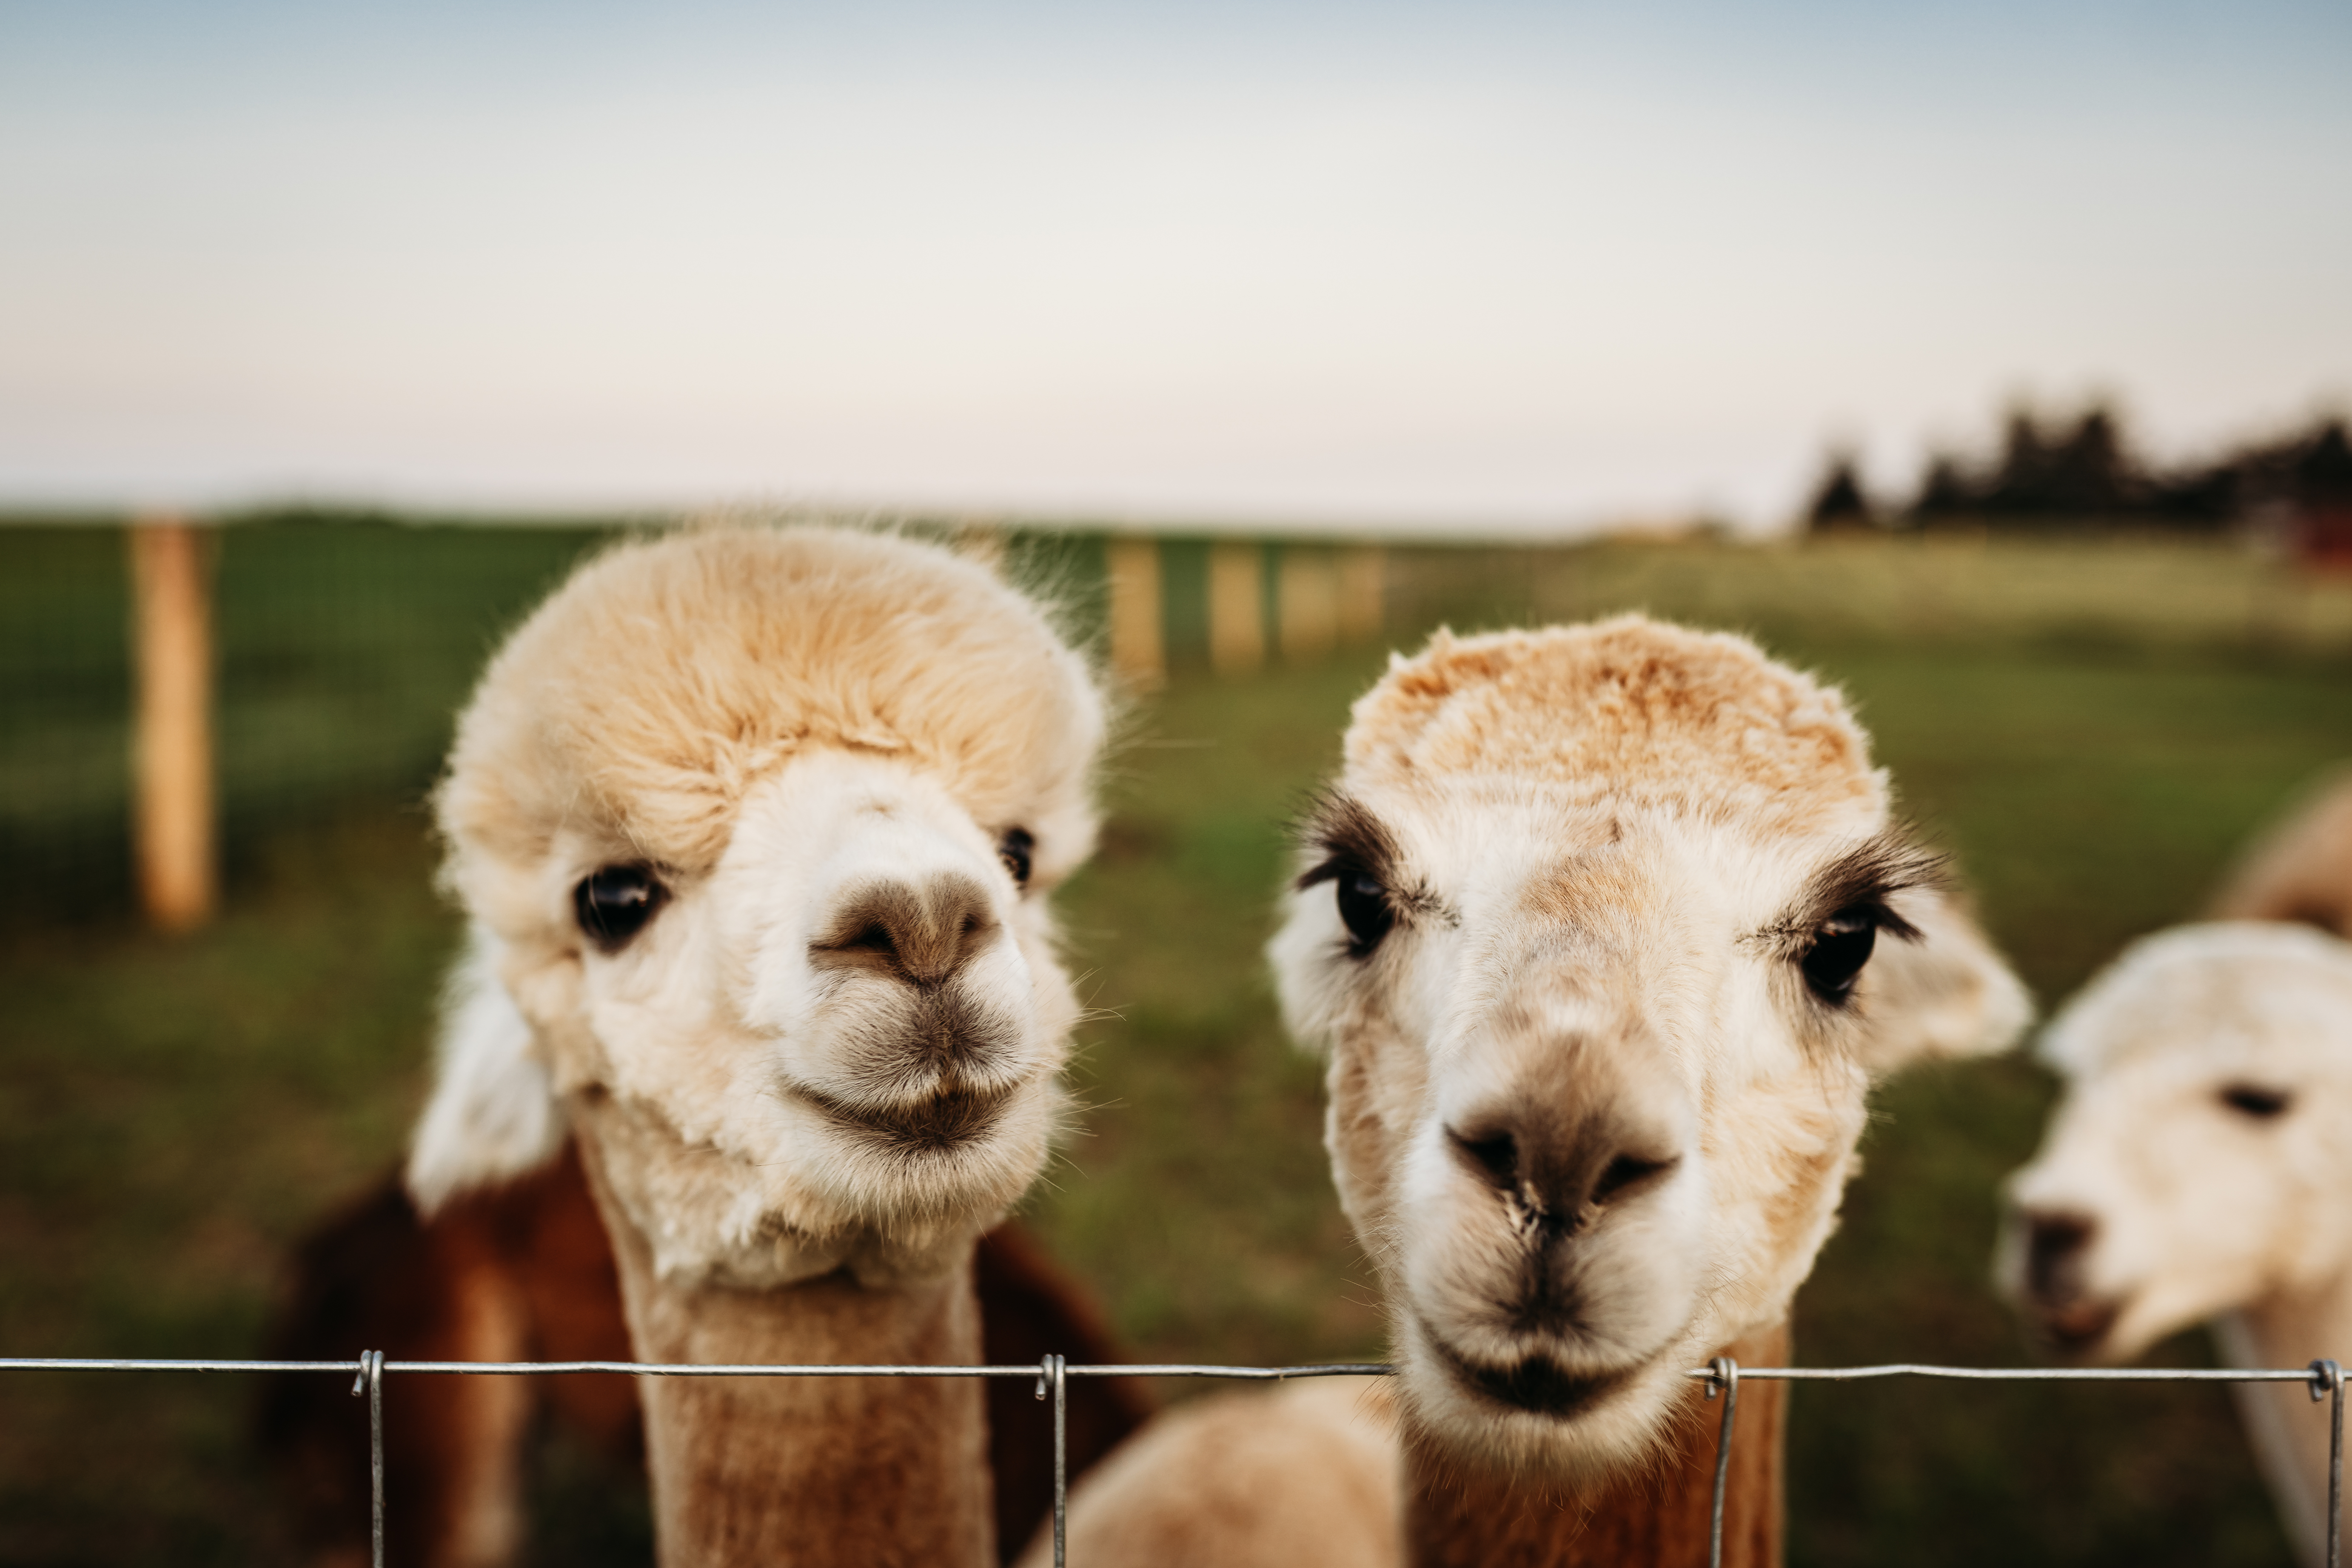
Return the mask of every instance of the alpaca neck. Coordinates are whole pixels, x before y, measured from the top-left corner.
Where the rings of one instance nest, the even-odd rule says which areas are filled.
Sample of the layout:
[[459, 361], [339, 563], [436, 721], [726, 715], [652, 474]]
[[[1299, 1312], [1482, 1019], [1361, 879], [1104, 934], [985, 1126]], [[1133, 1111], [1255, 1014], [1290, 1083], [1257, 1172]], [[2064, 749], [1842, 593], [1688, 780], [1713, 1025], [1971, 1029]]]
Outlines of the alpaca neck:
[[[2276, 1505], [2301, 1560], [2316, 1563], [2324, 1557], [2330, 1417], [2327, 1402], [2314, 1402], [2302, 1384], [2232, 1384], [2232, 1393]], [[2272, 1368], [2302, 1366], [2315, 1358], [2334, 1358], [2352, 1367], [2352, 1279], [2312, 1290], [2274, 1296], [2215, 1321], [2213, 1329], [2223, 1359], [2234, 1366]]]
[[[659, 1562], [666, 1568], [752, 1564], [822, 1568], [856, 1563], [980, 1568], [996, 1562], [982, 1384], [973, 1377], [640, 1377]], [[845, 1270], [790, 1287], [757, 1291], [667, 1282], [655, 1276], [649, 1247], [611, 1199], [592, 1147], [585, 1161], [616, 1256], [634, 1352], [639, 1361], [706, 1363], [973, 1364], [982, 1361], [982, 1335], [970, 1254], [944, 1277], [881, 1289], [858, 1284]]]
[[[1589, 1492], [1559, 1497], [1509, 1476], [1465, 1471], [1425, 1452], [1421, 1441], [1407, 1441], [1406, 1534], [1412, 1568], [1577, 1568], [1643, 1563], [1670, 1568], [1706, 1563], [1721, 1404], [1704, 1401], [1695, 1389], [1653, 1464]], [[1740, 1386], [1726, 1500], [1723, 1562], [1729, 1568], [1777, 1568], [1781, 1560], [1781, 1478], [1786, 1384], [1760, 1381]], [[1737, 1342], [1725, 1350], [1743, 1365], [1785, 1365], [1790, 1340], [1784, 1324]]]

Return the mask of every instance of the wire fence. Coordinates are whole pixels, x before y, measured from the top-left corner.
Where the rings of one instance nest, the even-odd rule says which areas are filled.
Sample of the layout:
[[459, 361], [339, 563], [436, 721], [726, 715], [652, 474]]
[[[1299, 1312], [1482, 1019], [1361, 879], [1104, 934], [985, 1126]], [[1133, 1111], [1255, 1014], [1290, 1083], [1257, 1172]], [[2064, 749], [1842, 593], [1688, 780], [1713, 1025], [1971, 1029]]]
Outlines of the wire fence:
[[[304, 1361], [64, 1358], [0, 1358], [0, 1370], [227, 1373], [313, 1373], [353, 1375], [352, 1394], [369, 1400], [372, 1566], [383, 1568], [386, 1518], [383, 1425], [383, 1382], [387, 1375], [551, 1375], [581, 1373], [701, 1377], [705, 1376], [1034, 1378], [1036, 1398], [1052, 1403], [1054, 1447], [1052, 1527], [1054, 1565], [1066, 1568], [1066, 1384], [1071, 1377], [1192, 1377], [1237, 1381], [1284, 1381], [1305, 1377], [1393, 1374], [1387, 1363], [1343, 1363], [1276, 1366], [1241, 1366], [1206, 1363], [1073, 1364], [1053, 1353], [1034, 1364], [964, 1365], [652, 1363], [620, 1361], [518, 1362], [388, 1361], [381, 1351], [366, 1351], [354, 1360]], [[1711, 1503], [1708, 1568], [1720, 1568], [1727, 1479], [1741, 1381], [1843, 1383], [1910, 1377], [1969, 1382], [2302, 1384], [2313, 1401], [2331, 1404], [2325, 1561], [2326, 1568], [2340, 1568], [2345, 1371], [2335, 1359], [2316, 1359], [2302, 1369], [2061, 1368], [1982, 1368], [1906, 1363], [1840, 1367], [1743, 1367], [1727, 1355], [1685, 1374], [1704, 1383], [1706, 1400], [1723, 1399]]]

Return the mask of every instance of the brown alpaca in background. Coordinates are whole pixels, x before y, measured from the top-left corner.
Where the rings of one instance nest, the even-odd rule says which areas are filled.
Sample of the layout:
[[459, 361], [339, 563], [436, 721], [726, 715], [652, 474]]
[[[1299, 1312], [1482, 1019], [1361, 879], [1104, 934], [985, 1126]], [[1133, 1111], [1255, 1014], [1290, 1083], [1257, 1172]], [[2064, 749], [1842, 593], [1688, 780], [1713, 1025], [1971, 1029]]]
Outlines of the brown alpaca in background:
[[[509, 1184], [456, 1198], [425, 1222], [398, 1181], [388, 1181], [302, 1243], [266, 1355], [294, 1360], [335, 1359], [378, 1348], [391, 1360], [624, 1360], [631, 1354], [612, 1253], [573, 1150]], [[390, 1563], [420, 1567], [467, 1561], [476, 1541], [520, 1542], [533, 1437], [559, 1426], [574, 1436], [616, 1481], [643, 1480], [643, 1427], [634, 1381], [614, 1373], [520, 1377], [407, 1376], [388, 1383], [384, 1413]], [[366, 1415], [340, 1379], [282, 1373], [267, 1381], [257, 1418], [261, 1445], [286, 1479], [298, 1540], [314, 1563], [365, 1563], [370, 1522]], [[1033, 1364], [1050, 1352], [1080, 1364], [1124, 1360], [1094, 1306], [1016, 1223], [984, 1234], [975, 1257], [984, 1360], [991, 1364]], [[985, 1395], [999, 1556], [1008, 1563], [1049, 1514], [1052, 1489], [1051, 1412], [1024, 1380], [991, 1379]], [[1149, 1413], [1140, 1384], [1088, 1377], [1067, 1383], [1067, 1466], [1073, 1479], [1116, 1447]]]

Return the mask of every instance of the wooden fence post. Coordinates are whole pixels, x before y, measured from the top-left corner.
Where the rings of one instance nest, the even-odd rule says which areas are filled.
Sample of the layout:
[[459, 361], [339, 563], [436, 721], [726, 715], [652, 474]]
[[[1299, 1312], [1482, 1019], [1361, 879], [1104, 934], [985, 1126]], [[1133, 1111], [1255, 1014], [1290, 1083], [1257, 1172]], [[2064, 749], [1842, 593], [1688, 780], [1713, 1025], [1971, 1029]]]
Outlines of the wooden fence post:
[[1265, 658], [1263, 550], [1255, 542], [1220, 542], [1212, 546], [1209, 565], [1209, 618], [1211, 667], [1220, 675], [1247, 674], [1260, 668]]
[[1339, 580], [1329, 551], [1286, 545], [1280, 554], [1277, 583], [1278, 641], [1285, 661], [1304, 664], [1328, 656], [1339, 638]]
[[182, 517], [157, 517], [138, 521], [130, 530], [136, 697], [132, 760], [134, 778], [133, 845], [140, 897], [150, 921], [166, 931], [187, 931], [208, 921], [216, 907], [218, 880], [211, 726], [213, 668], [209, 568], [205, 538]]
[[1155, 690], [1166, 682], [1166, 661], [1160, 548], [1156, 540], [1147, 537], [1112, 537], [1105, 544], [1108, 584], [1109, 652], [1112, 668], [1131, 690]]
[[1339, 637], [1349, 646], [1378, 640], [1384, 627], [1386, 563], [1384, 548], [1376, 544], [1352, 548], [1342, 552], [1339, 563]]

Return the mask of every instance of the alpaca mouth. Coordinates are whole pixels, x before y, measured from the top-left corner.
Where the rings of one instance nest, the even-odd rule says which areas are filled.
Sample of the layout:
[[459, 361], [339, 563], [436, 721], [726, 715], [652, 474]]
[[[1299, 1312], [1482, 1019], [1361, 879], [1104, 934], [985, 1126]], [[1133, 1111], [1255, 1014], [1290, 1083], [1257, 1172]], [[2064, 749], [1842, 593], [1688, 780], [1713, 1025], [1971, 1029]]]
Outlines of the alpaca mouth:
[[982, 1090], [950, 1087], [926, 1100], [908, 1105], [877, 1108], [851, 1104], [807, 1085], [794, 1085], [795, 1092], [824, 1115], [835, 1127], [877, 1152], [902, 1158], [950, 1152], [990, 1133], [997, 1124], [1014, 1091], [1008, 1089]]
[[1626, 1368], [1598, 1373], [1573, 1373], [1541, 1352], [1502, 1366], [1473, 1362], [1423, 1325], [1425, 1337], [1458, 1381], [1494, 1402], [1522, 1412], [1556, 1418], [1570, 1417], [1612, 1393], [1630, 1380], [1637, 1369]]
[[2120, 1302], [2079, 1297], [2061, 1304], [2036, 1301], [2031, 1316], [2034, 1327], [2050, 1350], [2066, 1360], [2090, 1360], [2107, 1338], [2122, 1310]]

